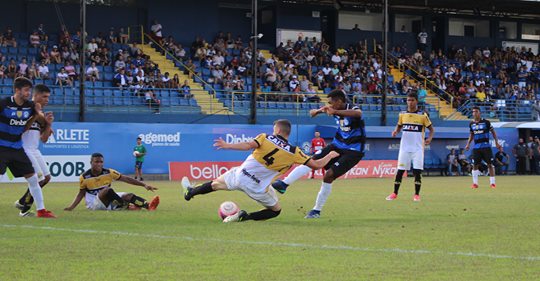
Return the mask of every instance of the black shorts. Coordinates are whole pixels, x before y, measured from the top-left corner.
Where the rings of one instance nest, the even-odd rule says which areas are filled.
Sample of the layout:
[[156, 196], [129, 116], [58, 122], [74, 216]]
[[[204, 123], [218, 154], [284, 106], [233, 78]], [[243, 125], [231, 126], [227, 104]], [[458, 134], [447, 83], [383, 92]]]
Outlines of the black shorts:
[[330, 144], [321, 150], [320, 153], [316, 153], [312, 158], [315, 160], [320, 159], [324, 157], [332, 151], [339, 152], [340, 156], [332, 159], [324, 168], [326, 170], [332, 170], [334, 175], [336, 179], [348, 172], [352, 168], [363, 158], [364, 154], [365, 153], [361, 152], [337, 148], [334, 144]]
[[135, 164], [135, 168], [140, 169], [142, 168], [143, 162], [141, 161], [136, 161]]
[[34, 169], [31, 162], [23, 149], [16, 149], [4, 147], [0, 146], [0, 175], [6, 174], [6, 169], [9, 168], [14, 177], [22, 177], [26, 175], [34, 173]]
[[473, 164], [478, 165], [479, 165], [484, 161], [487, 165], [491, 165], [493, 162], [493, 155], [492, 151], [490, 147], [485, 147], [487, 148], [483, 148], [473, 149]]

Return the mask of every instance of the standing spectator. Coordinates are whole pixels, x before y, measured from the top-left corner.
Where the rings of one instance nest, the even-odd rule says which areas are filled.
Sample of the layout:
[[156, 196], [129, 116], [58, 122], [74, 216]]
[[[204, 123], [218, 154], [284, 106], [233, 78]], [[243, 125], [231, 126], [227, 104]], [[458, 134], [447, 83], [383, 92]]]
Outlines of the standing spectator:
[[142, 177], [142, 167], [144, 160], [144, 158], [147, 152], [145, 147], [142, 143], [142, 140], [139, 136], [136, 140], [136, 145], [133, 150], [136, 162], [135, 160], [135, 179], [139, 179], [141, 181], [145, 181]]
[[[310, 148], [311, 155], [315, 155], [316, 154], [321, 153], [322, 149], [326, 146], [326, 143], [324, 139], [320, 137], [320, 132], [316, 131], [315, 130], [314, 137], [311, 142], [311, 150]], [[314, 178], [316, 172], [315, 170], [311, 170], [311, 179], [315, 179]], [[321, 169], [322, 173], [323, 178], [325, 174], [325, 169]]]
[[538, 136], [533, 137], [530, 137], [532, 140], [529, 147], [531, 151], [530, 152], [530, 166], [531, 174], [533, 174], [540, 175], [540, 169], [539, 165], [540, 157], [540, 141], [538, 137]]
[[417, 36], [419, 49], [423, 52], [425, 52], [427, 48], [427, 43], [428, 35], [425, 29], [426, 28], [422, 28], [422, 30]]
[[502, 147], [500, 147], [495, 155], [495, 159], [494, 163], [497, 175], [506, 175], [507, 173], [508, 168], [509, 164], [509, 157], [507, 153], [505, 153]]
[[151, 27], [152, 34], [156, 42], [161, 45], [162, 43], [162, 28], [161, 23], [160, 25], [156, 19], [155, 21], [154, 19], [153, 24]]
[[523, 138], [519, 138], [519, 143], [514, 146], [513, 150], [513, 154], [516, 159], [516, 170], [517, 174], [522, 175], [526, 174], [526, 163], [529, 153], [529, 149], [525, 142]]

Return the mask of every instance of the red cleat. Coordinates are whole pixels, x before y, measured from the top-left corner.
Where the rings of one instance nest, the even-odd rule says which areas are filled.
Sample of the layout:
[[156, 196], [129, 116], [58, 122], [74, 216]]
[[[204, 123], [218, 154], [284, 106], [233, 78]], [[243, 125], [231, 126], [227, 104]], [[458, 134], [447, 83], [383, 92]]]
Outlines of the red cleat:
[[490, 184], [490, 186], [493, 190], [494, 189], [496, 188], [496, 184]]
[[413, 201], [417, 202], [421, 201], [420, 196], [418, 195], [414, 195], [413, 197]]
[[478, 184], [472, 184], [471, 188], [473, 189], [477, 189], [478, 188]]
[[390, 194], [387, 198], [386, 196], [386, 199], [387, 201], [391, 201], [397, 199], [397, 194], [395, 193]]
[[37, 217], [42, 218], [56, 218], [56, 217], [52, 212], [45, 209], [42, 209], [37, 211]]
[[149, 211], [154, 211], [158, 206], [160, 202], [160, 197], [158, 196], [154, 196], [156, 197], [153, 197], [152, 201], [149, 203], [148, 208]]

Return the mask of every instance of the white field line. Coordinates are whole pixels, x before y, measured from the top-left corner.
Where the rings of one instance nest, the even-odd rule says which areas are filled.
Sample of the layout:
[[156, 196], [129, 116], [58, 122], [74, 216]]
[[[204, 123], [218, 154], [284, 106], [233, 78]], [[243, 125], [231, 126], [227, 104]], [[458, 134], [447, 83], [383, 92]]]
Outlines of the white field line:
[[335, 250], [359, 252], [392, 253], [412, 254], [421, 255], [440, 255], [470, 257], [480, 257], [494, 259], [510, 259], [532, 261], [540, 261], [540, 256], [517, 256], [469, 252], [449, 252], [434, 250], [417, 250], [394, 248], [376, 248], [358, 247], [338, 245], [318, 245], [298, 243], [263, 241], [227, 240], [228, 239], [206, 238], [183, 236], [175, 236], [132, 232], [118, 231], [106, 231], [87, 229], [77, 229], [50, 227], [43, 226], [25, 225], [0, 224], [0, 228], [18, 228], [64, 232], [115, 235], [161, 239], [170, 239], [190, 241], [196, 241], [252, 245], [275, 246], [293, 248], [306, 248], [320, 250]]

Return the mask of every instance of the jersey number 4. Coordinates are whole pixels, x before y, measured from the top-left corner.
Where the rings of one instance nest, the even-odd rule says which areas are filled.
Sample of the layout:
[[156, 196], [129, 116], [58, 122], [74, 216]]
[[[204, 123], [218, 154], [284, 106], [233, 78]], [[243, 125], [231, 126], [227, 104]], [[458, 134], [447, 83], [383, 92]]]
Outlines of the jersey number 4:
[[279, 150], [280, 149], [276, 148], [270, 152], [263, 157], [263, 160], [265, 160], [265, 164], [268, 166], [272, 165], [274, 162], [274, 157], [272, 157], [273, 155], [279, 151]]

